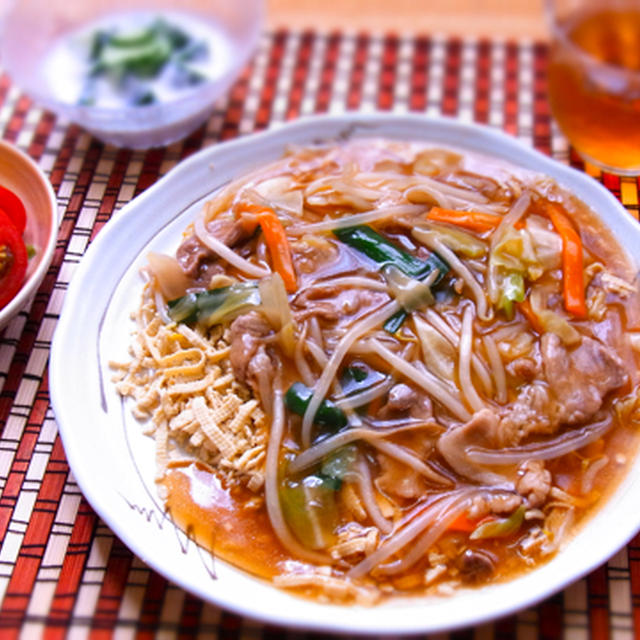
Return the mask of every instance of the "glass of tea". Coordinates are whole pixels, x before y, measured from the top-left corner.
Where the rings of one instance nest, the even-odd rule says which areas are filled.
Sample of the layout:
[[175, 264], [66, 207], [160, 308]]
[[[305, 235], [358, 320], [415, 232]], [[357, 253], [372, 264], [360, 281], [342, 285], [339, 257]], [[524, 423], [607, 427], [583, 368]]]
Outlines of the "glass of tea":
[[640, 0], [545, 0], [551, 28], [551, 44], [548, 71], [548, 90], [552, 112], [562, 131], [584, 159], [606, 170], [622, 175], [640, 175]]

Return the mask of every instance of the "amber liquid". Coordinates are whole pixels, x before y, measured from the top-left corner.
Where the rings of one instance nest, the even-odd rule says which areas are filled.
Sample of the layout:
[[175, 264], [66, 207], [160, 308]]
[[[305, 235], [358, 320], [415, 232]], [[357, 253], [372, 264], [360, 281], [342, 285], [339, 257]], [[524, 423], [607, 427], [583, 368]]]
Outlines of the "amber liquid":
[[561, 26], [570, 44], [560, 38], [552, 44], [548, 73], [549, 95], [552, 111], [560, 127], [573, 145], [582, 156], [604, 168], [631, 175], [640, 174], [640, 7], [603, 9], [568, 20]]

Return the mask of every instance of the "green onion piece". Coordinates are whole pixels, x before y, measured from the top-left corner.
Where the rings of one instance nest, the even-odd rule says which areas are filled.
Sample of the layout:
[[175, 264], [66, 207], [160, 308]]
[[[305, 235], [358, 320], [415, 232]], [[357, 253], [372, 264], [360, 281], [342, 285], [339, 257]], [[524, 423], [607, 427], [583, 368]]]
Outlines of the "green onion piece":
[[152, 104], [156, 101], [156, 95], [151, 91], [146, 91], [136, 96], [132, 100], [132, 104], [138, 106]]
[[509, 536], [517, 531], [521, 527], [526, 509], [525, 505], [522, 505], [507, 518], [499, 518], [479, 525], [470, 535], [470, 539], [483, 539]]
[[[433, 270], [438, 269], [438, 274], [431, 286], [434, 287], [439, 284], [449, 270], [449, 265], [435, 253], [430, 254], [427, 260], [421, 260], [400, 248], [369, 226], [361, 225], [352, 227], [336, 229], [333, 232], [342, 242], [359, 251], [375, 262], [381, 267], [391, 264], [407, 275], [421, 280], [426, 278]], [[396, 333], [408, 315], [405, 310], [400, 310], [386, 321], [384, 329], [390, 333]]]
[[329, 455], [322, 461], [320, 475], [328, 486], [336, 491], [340, 489], [344, 480], [350, 471], [354, 468], [357, 458], [357, 447], [352, 444], [340, 448]]
[[[345, 413], [330, 400], [324, 399], [320, 405], [315, 415], [313, 423], [330, 428], [335, 431], [339, 430], [347, 425], [347, 419]], [[287, 391], [284, 398], [287, 409], [292, 412], [298, 415], [303, 416], [311, 399], [313, 392], [310, 388], [300, 382], [295, 382]]]
[[186, 32], [170, 24], [161, 17], [144, 28], [100, 30], [95, 31], [89, 45], [89, 60], [91, 67], [77, 103], [87, 106], [95, 104], [97, 89], [96, 80], [106, 77], [117, 90], [125, 94], [129, 104], [138, 106], [151, 104], [157, 101], [157, 95], [149, 86], [170, 64], [174, 67], [166, 77], [178, 88], [196, 85], [206, 80], [206, 75], [188, 66], [189, 61], [206, 58], [209, 48], [206, 41], [195, 40]]
[[525, 298], [525, 284], [523, 274], [519, 272], [510, 272], [504, 276], [501, 285], [501, 291], [500, 298], [497, 305], [498, 309], [504, 310], [507, 318], [511, 319], [514, 313], [513, 302], [522, 302]]
[[407, 275], [418, 278], [424, 278], [435, 269], [439, 269], [440, 273], [435, 283], [439, 282], [448, 270], [448, 266], [436, 254], [432, 254], [427, 261], [419, 259], [396, 245], [369, 226], [361, 225], [352, 227], [336, 229], [333, 232], [342, 242], [359, 251], [375, 262], [380, 266], [391, 264], [395, 266]]
[[408, 314], [403, 308], [391, 316], [386, 320], [383, 326], [384, 330], [391, 334], [395, 334], [401, 327], [404, 322], [408, 316]]
[[168, 314], [171, 319], [176, 322], [189, 323], [197, 321], [198, 301], [197, 293], [190, 293], [168, 302]]
[[191, 323], [196, 322], [206, 327], [218, 324], [224, 320], [238, 315], [242, 312], [260, 305], [260, 296], [257, 282], [253, 281], [235, 283], [229, 286], [198, 293], [190, 293], [180, 298], [168, 302], [168, 315], [174, 322]]
[[194, 43], [188, 34], [170, 25], [161, 18], [146, 28], [126, 31], [109, 33], [101, 30], [96, 32], [91, 45], [90, 58], [94, 64], [93, 75], [104, 73], [129, 74], [140, 77], [155, 77], [173, 55], [181, 64], [201, 53], [203, 45], [206, 51], [206, 43]]
[[110, 46], [125, 48], [138, 47], [152, 42], [157, 35], [157, 30], [154, 24], [148, 27], [140, 29], [132, 29], [122, 33], [107, 34], [108, 36], [107, 42]]
[[208, 52], [208, 48], [206, 42], [200, 41], [191, 41], [177, 53], [175, 58], [177, 63], [185, 63], [200, 57], [204, 57]]
[[101, 30], [97, 30], [94, 34], [91, 45], [89, 54], [90, 60], [94, 62], [98, 60], [100, 56], [101, 52], [103, 48], [110, 38], [110, 34], [108, 32]]
[[99, 70], [127, 73], [140, 77], [154, 77], [170, 58], [172, 52], [171, 43], [165, 38], [156, 38], [129, 46], [115, 45], [112, 38], [104, 45], [95, 67]]
[[340, 377], [340, 386], [344, 395], [347, 396], [362, 392], [382, 382], [387, 379], [386, 375], [374, 369], [362, 361], [356, 360], [348, 366], [344, 368]]
[[336, 500], [336, 492], [323, 478], [316, 475], [309, 475], [300, 481], [284, 480], [280, 487], [279, 496], [284, 518], [294, 534], [303, 545], [313, 549], [323, 549], [332, 545], [335, 541], [334, 531], [338, 523], [338, 514]]

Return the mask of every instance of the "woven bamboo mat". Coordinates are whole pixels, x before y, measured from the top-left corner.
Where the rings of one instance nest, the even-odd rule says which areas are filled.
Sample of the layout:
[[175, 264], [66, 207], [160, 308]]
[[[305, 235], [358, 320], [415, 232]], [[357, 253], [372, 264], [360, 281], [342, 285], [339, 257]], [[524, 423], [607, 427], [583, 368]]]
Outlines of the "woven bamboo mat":
[[[263, 35], [256, 57], [216, 109], [209, 122], [184, 140], [170, 146], [139, 153], [104, 145], [76, 126], [38, 108], [4, 75], [0, 76], [0, 135], [29, 153], [50, 176], [63, 216], [53, 263], [31, 306], [18, 315], [0, 336], [0, 638], [153, 638], [318, 638], [322, 636], [270, 627], [227, 613], [182, 591], [140, 562], [104, 525], [83, 498], [68, 466], [49, 402], [47, 368], [50, 343], [71, 276], [91, 240], [118, 210], [188, 155], [204, 147], [307, 114], [381, 110], [449, 115], [502, 129], [555, 158], [592, 175], [618, 196], [633, 216], [638, 217], [638, 180], [608, 175], [582, 163], [552, 124], [545, 93], [546, 48], [537, 43], [488, 41], [281, 31]], [[621, 640], [640, 636], [640, 536], [605, 565], [539, 605], [494, 623], [442, 636], [459, 639], [550, 638]]]

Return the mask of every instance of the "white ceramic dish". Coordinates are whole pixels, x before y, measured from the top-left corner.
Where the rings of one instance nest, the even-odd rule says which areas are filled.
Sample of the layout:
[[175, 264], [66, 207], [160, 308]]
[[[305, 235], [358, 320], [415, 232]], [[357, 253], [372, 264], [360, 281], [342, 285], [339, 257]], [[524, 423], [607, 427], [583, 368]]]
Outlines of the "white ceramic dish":
[[10, 189], [20, 197], [25, 206], [27, 214], [27, 224], [24, 235], [25, 242], [33, 246], [36, 250], [34, 257], [30, 259], [25, 282], [15, 297], [4, 307], [0, 311], [0, 331], [21, 310], [34, 294], [42, 281], [51, 262], [55, 248], [58, 228], [58, 212], [56, 198], [52, 187], [47, 177], [33, 160], [19, 149], [8, 142], [0, 141], [0, 184]]
[[[98, 138], [115, 145], [136, 148], [165, 145], [186, 135], [205, 121], [214, 109], [216, 100], [227, 90], [241, 71], [255, 48], [262, 26], [264, 11], [264, 0], [101, 0], [19, 0], [3, 8], [0, 25], [0, 49], [3, 65], [15, 83], [46, 108], [83, 126]], [[215, 44], [206, 80], [189, 91], [177, 94], [173, 99], [143, 106], [88, 106], [77, 103], [74, 97], [73, 65], [66, 58], [58, 65], [54, 64], [59, 45], [65, 38], [77, 37], [78, 30], [124, 15], [130, 17], [136, 12], [165, 15], [171, 23], [171, 15], [177, 13], [191, 20], [197, 20], [202, 28], [210, 30]]]
[[131, 203], [102, 231], [85, 256], [70, 287], [52, 347], [50, 377], [51, 397], [69, 461], [83, 493], [107, 524], [141, 559], [176, 583], [204, 599], [241, 614], [283, 625], [348, 633], [391, 633], [432, 632], [470, 625], [507, 614], [541, 600], [601, 564], [626, 543], [640, 527], [637, 497], [640, 493], [640, 460], [602, 510], [560, 554], [541, 568], [508, 583], [460, 593], [451, 598], [396, 600], [369, 609], [318, 604], [288, 594], [210, 557], [174, 529], [163, 513], [154, 489], [154, 447], [118, 397], [109, 381], [108, 359], [126, 359], [129, 314], [137, 305], [142, 285], [138, 272], [148, 250], [172, 251], [178, 236], [205, 197], [236, 175], [280, 156], [287, 143], [304, 143], [347, 136], [376, 136], [427, 141], [493, 155], [522, 167], [550, 175], [590, 205], [613, 230], [622, 245], [630, 249], [640, 243], [640, 229], [610, 193], [587, 176], [559, 164], [497, 131], [444, 119], [429, 119], [423, 116], [357, 115], [303, 119], [270, 131], [206, 149], [186, 161]]

